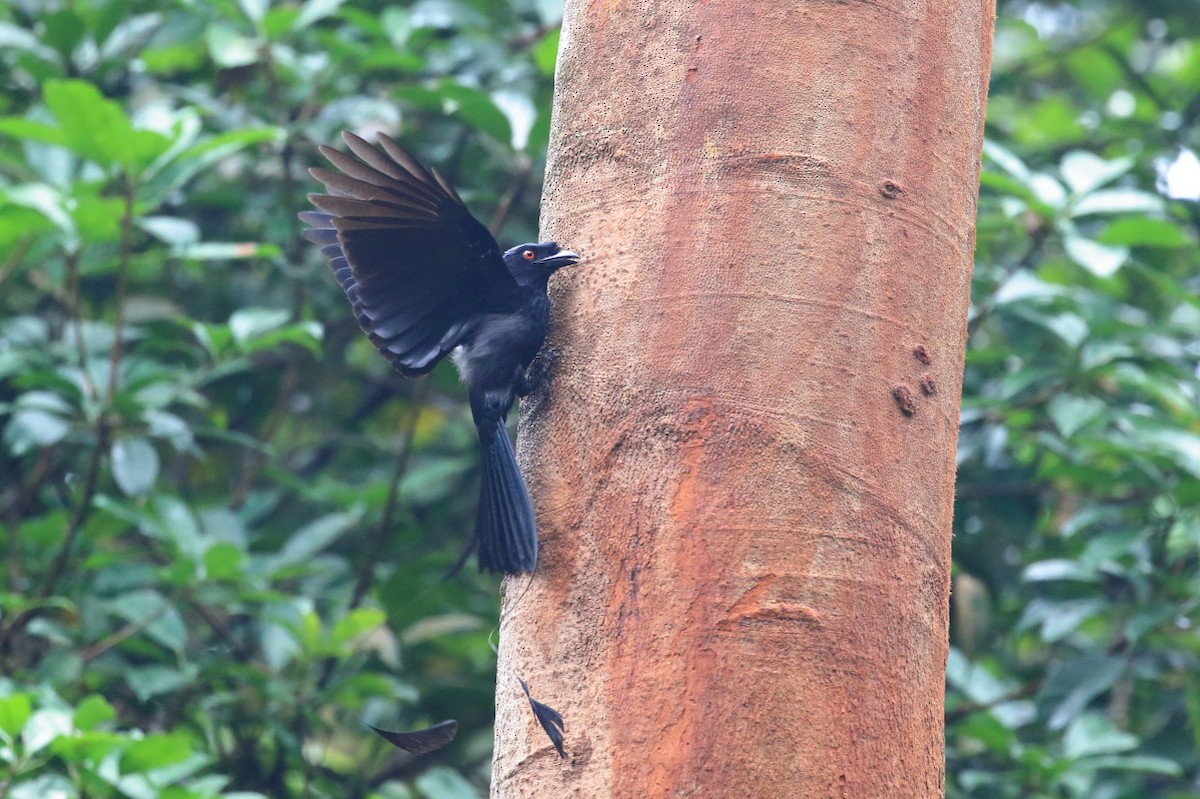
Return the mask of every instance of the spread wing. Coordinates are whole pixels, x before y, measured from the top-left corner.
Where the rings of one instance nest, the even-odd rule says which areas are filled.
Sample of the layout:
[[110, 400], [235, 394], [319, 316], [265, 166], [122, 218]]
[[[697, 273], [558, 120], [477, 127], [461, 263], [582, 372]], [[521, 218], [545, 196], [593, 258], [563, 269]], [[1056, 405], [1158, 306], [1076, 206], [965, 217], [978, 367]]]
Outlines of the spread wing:
[[427, 373], [470, 332], [471, 324], [481, 313], [506, 311], [506, 304], [516, 302], [517, 285], [504, 263], [497, 243], [484, 226], [472, 216], [453, 188], [435, 171], [426, 169], [388, 137], [379, 134], [380, 150], [349, 132], [342, 137], [358, 160], [326, 146], [319, 150], [339, 172], [315, 167], [309, 172], [324, 185], [328, 194], [309, 194], [309, 199], [320, 211], [300, 213], [301, 219], [311, 226], [305, 237], [320, 246], [352, 306], [359, 323], [377, 349], [404, 375], [415, 376]]

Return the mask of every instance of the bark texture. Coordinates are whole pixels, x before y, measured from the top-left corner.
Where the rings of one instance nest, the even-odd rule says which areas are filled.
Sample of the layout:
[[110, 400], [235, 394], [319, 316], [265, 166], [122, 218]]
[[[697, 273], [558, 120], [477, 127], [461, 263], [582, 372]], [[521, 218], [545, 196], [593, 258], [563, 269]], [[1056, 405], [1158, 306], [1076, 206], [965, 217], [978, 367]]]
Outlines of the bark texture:
[[[555, 278], [552, 344], [562, 351], [549, 392], [524, 403], [519, 448], [537, 509], [542, 541], [538, 575], [507, 582], [503, 616], [493, 797], [584, 797], [588, 799], [936, 797], [943, 793], [943, 705], [955, 451], [980, 152], [993, 19], [992, 0], [567, 1], [542, 220], [544, 235], [585, 255], [585, 263]], [[565, 716], [568, 759], [559, 760], [529, 710], [514, 675]]]

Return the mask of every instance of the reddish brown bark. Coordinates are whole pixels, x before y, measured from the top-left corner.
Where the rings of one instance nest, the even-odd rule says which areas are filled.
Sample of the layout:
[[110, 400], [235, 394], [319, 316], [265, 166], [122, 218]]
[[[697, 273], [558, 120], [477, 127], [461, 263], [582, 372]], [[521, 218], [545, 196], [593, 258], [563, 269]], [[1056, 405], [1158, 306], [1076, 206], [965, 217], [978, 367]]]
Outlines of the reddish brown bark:
[[[493, 796], [655, 799], [659, 797], [936, 797], [943, 784], [943, 696], [954, 461], [978, 170], [993, 15], [991, 0], [660, 2], [567, 2], [543, 218], [545, 234], [585, 255], [586, 263], [555, 280], [553, 344], [563, 350], [549, 395], [524, 406], [520, 448], [542, 529], [541, 567], [524, 596], [525, 580], [509, 581], [504, 605]], [[569, 759], [560, 762], [529, 712], [513, 673], [565, 716]]]

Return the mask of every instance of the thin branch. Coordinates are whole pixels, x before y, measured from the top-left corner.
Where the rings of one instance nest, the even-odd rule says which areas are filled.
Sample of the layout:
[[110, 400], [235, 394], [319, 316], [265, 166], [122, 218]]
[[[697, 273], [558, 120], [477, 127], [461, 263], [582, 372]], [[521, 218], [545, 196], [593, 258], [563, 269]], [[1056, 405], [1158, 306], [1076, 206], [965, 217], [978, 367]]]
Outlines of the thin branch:
[[109, 359], [109, 370], [106, 403], [110, 405], [114, 403], [119, 385], [118, 373], [123, 352], [123, 331], [125, 315], [125, 304], [128, 288], [128, 275], [131, 258], [134, 215], [135, 187], [132, 176], [126, 176], [124, 182], [124, 210], [121, 221], [120, 257], [118, 263], [115, 303], [115, 316], [113, 326], [113, 339]]
[[[36, 595], [38, 599], [45, 599], [52, 595], [67, 569], [77, 536], [90, 513], [108, 440], [108, 429], [106, 417], [102, 415], [97, 430], [97, 439], [86, 474], [83, 493], [72, 514], [66, 533], [47, 575]], [[19, 613], [8, 626], [0, 626], [0, 652], [4, 649], [8, 640], [19, 633], [44, 610], [44, 606], [36, 606]]]
[[[347, 607], [348, 612], [358, 608], [367, 595], [374, 580], [376, 566], [381, 558], [393, 526], [400, 485], [408, 467], [419, 419], [429, 392], [430, 381], [426, 379], [419, 382], [412, 398], [412, 406], [402, 432], [402, 444], [397, 456], [384, 505], [373, 539], [363, 560], [359, 566], [356, 582]], [[317, 690], [324, 689], [333, 675], [337, 658], [329, 657], [324, 662], [317, 683]]]
[[102, 415], [97, 428], [97, 437], [86, 474], [83, 493], [73, 512], [64, 538], [45, 580], [38, 592], [38, 597], [44, 599], [52, 595], [65, 573], [71, 557], [74, 545], [79, 533], [90, 514], [105, 454], [108, 448], [110, 433], [106, 417]]
[[170, 605], [169, 601], [161, 610], [150, 617], [137, 622], [131, 621], [96, 643], [79, 651], [79, 657], [85, 663], [105, 653], [121, 643], [146, 629], [165, 615]]
[[90, 400], [99, 403], [100, 397], [88, 364], [87, 348], [82, 329], [82, 313], [80, 295], [80, 283], [79, 252], [70, 250], [64, 258], [67, 269], [66, 292], [65, 303], [71, 324], [77, 365], [80, 371], [80, 379], [85, 393]]
[[532, 161], [527, 157], [522, 157], [517, 171], [513, 176], [507, 189], [488, 224], [488, 228], [494, 237], [498, 236], [511, 210], [520, 199], [527, 187], [532, 169]]
[[991, 710], [1001, 705], [1014, 701], [1026, 698], [1035, 694], [1040, 688], [1043, 680], [1037, 679], [1026, 683], [988, 702], [976, 703], [967, 703], [945, 712], [945, 724], [949, 726], [974, 713]]
[[526, 49], [539, 43], [548, 33], [561, 28], [562, 22], [561, 18], [556, 21], [551, 23], [546, 23], [538, 26], [528, 33], [515, 37], [508, 42], [508, 48], [511, 52], [515, 52]]
[[[1025, 252], [1015, 265], [1005, 271], [1005, 278], [1016, 272], [1031, 267], [1042, 251], [1051, 233], [1051, 228], [1047, 225], [1041, 225], [1031, 232], [1029, 244]], [[977, 306], [977, 313], [968, 323], [968, 340], [974, 334], [995, 309], [996, 303], [990, 300]]]
[[[123, 208], [115, 301], [115, 314], [112, 333], [113, 337], [109, 357], [109, 370], [105, 405], [110, 408], [115, 401], [119, 383], [120, 364], [123, 353], [123, 332], [129, 268], [131, 262], [135, 196], [135, 186], [132, 176], [124, 175]], [[112, 435], [106, 410], [100, 410], [96, 426], [96, 441], [87, 474], [83, 496], [75, 509], [64, 540], [39, 594], [42, 599], [52, 594], [66, 571], [77, 535], [89, 516], [104, 456]]]
[[400, 484], [409, 464], [419, 418], [429, 392], [430, 380], [420, 381], [412, 399], [412, 406], [402, 434], [402, 445], [397, 457], [387, 496], [374, 539], [367, 555], [360, 565], [358, 576], [348, 607], [351, 611], [358, 607], [369, 590], [374, 578], [374, 567], [378, 563], [389, 538], [394, 519]]
[[[369, 385], [370, 391], [360, 400], [358, 406], [340, 423], [358, 424], [371, 415], [396, 393], [389, 384], [373, 383]], [[336, 442], [329, 442], [321, 445], [308, 460], [296, 471], [301, 478], [312, 477], [324, 469], [337, 453], [339, 446]]]
[[17, 529], [18, 523], [47, 477], [54, 450], [50, 447], [43, 447], [39, 452], [33, 468], [4, 513], [6, 532], [8, 539], [9, 561], [8, 565], [11, 590], [18, 590], [21, 578], [20, 561], [20, 552]]
[[249, 658], [250, 654], [242, 644], [238, 642], [224, 620], [208, 606], [193, 595], [189, 594], [187, 600], [193, 609], [212, 631], [235, 655], [240, 660], [245, 660]]
[[1123, 53], [1109, 42], [1100, 43], [1098, 48], [1112, 59], [1122, 70], [1130, 82], [1138, 88], [1155, 103], [1158, 109], [1167, 109], [1176, 108], [1179, 104], [1171, 101], [1162, 95], [1143, 72], [1137, 71]]
[[[68, 568], [79, 533], [90, 515], [104, 460], [111, 438], [111, 424], [106, 409], [102, 408], [96, 418], [95, 443], [85, 475], [83, 492], [71, 515], [64, 539], [36, 596], [41, 600], [53, 595]], [[131, 175], [123, 175], [123, 208], [119, 257], [117, 267], [116, 303], [112, 345], [110, 351], [106, 406], [114, 402], [119, 384], [118, 375], [123, 346], [124, 307], [127, 293], [129, 268], [131, 260], [135, 195], [135, 184]], [[67, 257], [69, 280], [74, 280], [72, 308], [77, 336], [76, 343], [81, 358], [85, 385], [90, 385], [79, 316], [77, 253], [69, 253]], [[0, 629], [0, 650], [9, 638], [23, 630], [41, 611], [42, 607], [34, 607], [20, 614], [6, 627]]]
[[261, 440], [264, 448], [253, 452], [240, 480], [231, 493], [230, 508], [236, 510], [241, 508], [261, 473], [266, 466], [268, 457], [265, 448], [277, 434], [285, 418], [290, 412], [292, 397], [298, 385], [299, 373], [296, 361], [291, 359], [287, 364], [277, 395], [276, 402], [270, 413]]
[[33, 237], [26, 237], [18, 242], [10, 251], [8, 256], [0, 267], [0, 285], [2, 285], [13, 272], [28, 252], [31, 247], [34, 240]]

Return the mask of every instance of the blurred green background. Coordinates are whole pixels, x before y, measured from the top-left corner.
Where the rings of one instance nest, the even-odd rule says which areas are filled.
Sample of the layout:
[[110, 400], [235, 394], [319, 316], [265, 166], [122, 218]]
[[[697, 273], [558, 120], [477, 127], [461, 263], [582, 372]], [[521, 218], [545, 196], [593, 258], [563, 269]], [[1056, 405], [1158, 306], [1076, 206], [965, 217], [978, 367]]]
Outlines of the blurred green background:
[[[505, 244], [534, 238], [561, 6], [552, 0], [301, 1], [12, 0], [0, 8], [0, 706], [0, 799], [298, 797], [466, 799], [485, 796], [491, 743], [497, 581], [472, 572], [441, 583], [472, 526], [476, 488], [474, 432], [452, 369], [415, 384], [392, 373], [356, 328], [341, 293], [294, 217], [315, 185], [303, 171], [342, 130], [389, 131], [446, 174]], [[1196, 249], [1200, 210], [1200, 5], [1193, 0], [1001, 3], [996, 36], [960, 443], [952, 649], [948, 677], [948, 796], [1116, 799], [1200, 796], [1200, 410], [1200, 261]], [[361, 724], [407, 729], [452, 716], [463, 728], [450, 748], [419, 758], [390, 748]]]

